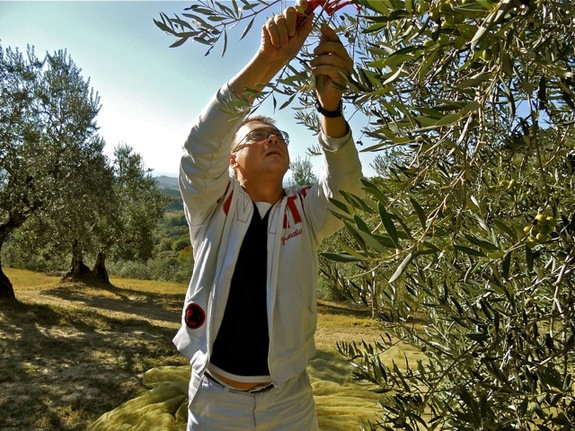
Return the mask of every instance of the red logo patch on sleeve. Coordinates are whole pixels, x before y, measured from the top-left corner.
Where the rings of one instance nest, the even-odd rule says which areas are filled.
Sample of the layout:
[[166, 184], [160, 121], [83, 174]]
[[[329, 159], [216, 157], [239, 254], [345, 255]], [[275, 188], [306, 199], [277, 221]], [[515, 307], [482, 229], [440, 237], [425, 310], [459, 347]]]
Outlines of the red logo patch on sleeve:
[[204, 324], [206, 317], [205, 312], [202, 307], [195, 303], [192, 303], [187, 306], [185, 313], [185, 317], [184, 319], [186, 324], [189, 328], [194, 330], [200, 328]]

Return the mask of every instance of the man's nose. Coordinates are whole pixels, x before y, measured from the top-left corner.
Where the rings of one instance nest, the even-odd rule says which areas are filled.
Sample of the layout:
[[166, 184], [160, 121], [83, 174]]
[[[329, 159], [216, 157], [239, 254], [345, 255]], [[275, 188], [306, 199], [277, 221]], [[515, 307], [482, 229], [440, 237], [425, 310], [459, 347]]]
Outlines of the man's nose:
[[274, 134], [270, 134], [268, 137], [266, 144], [267, 142], [267, 145], [273, 144], [271, 145], [279, 145], [280, 143], [280, 139]]

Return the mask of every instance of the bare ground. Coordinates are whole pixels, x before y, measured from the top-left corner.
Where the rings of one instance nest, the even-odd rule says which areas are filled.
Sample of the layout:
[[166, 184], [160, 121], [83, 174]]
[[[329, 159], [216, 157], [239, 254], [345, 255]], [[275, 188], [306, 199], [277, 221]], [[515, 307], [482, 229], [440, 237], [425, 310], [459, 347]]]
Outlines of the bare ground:
[[[112, 280], [113, 286], [90, 287], [73, 283], [62, 284], [59, 279], [16, 270], [5, 270], [15, 287], [18, 304], [0, 303], [0, 431], [80, 431], [104, 413], [115, 408], [146, 390], [142, 383], [142, 374], [153, 367], [187, 364], [186, 360], [173, 347], [171, 340], [178, 327], [185, 286], [168, 283], [147, 283]], [[380, 331], [376, 323], [368, 319], [365, 313], [322, 302], [319, 308], [319, 326], [317, 334], [319, 353], [310, 366], [319, 415], [325, 415], [323, 429], [331, 429], [328, 424], [347, 413], [342, 411], [341, 400], [333, 397], [349, 382], [349, 367], [334, 349], [336, 341], [373, 340], [379, 336]], [[348, 403], [358, 402], [363, 407], [375, 408], [376, 398], [365, 391], [365, 399], [349, 398]]]

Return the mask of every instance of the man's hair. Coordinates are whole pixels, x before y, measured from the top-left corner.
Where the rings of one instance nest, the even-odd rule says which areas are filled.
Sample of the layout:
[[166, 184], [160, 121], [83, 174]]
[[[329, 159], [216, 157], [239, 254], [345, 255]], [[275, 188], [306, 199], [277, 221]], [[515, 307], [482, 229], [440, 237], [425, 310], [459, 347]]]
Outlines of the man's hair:
[[233, 142], [231, 148], [234, 153], [237, 149], [237, 138], [238, 138], [237, 134], [241, 127], [251, 122], [259, 122], [267, 124], [275, 127], [276, 122], [273, 118], [266, 116], [257, 114], [246, 118], [238, 127], [238, 128], [234, 134], [233, 138]]
[[247, 123], [254, 122], [260, 122], [276, 126], [275, 125], [276, 122], [275, 119], [270, 117], [258, 114], [257, 115], [253, 115], [248, 117], [241, 123], [239, 127], [241, 127]]

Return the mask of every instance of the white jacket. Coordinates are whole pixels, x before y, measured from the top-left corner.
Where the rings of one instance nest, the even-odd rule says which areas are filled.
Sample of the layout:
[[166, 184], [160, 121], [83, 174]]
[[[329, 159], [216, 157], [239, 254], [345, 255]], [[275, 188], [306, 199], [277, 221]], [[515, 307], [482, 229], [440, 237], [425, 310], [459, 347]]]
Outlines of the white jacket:
[[[225, 85], [213, 98], [194, 123], [184, 147], [180, 175], [180, 186], [189, 227], [194, 258], [194, 269], [187, 292], [182, 317], [182, 326], [173, 340], [179, 350], [191, 359], [192, 370], [190, 397], [194, 396], [210, 356], [212, 347], [223, 316], [236, 260], [254, 208], [251, 199], [229, 172], [229, 157], [233, 134], [243, 119], [226, 112], [221, 103], [235, 97]], [[320, 144], [324, 149], [329, 144], [342, 147], [335, 151], [324, 150], [325, 156], [321, 177], [315, 186], [285, 192], [285, 196], [272, 207], [269, 217], [267, 303], [270, 340], [268, 363], [271, 377], [275, 385], [279, 385], [302, 372], [315, 352], [314, 334], [316, 327], [316, 289], [318, 268], [317, 249], [322, 239], [334, 233], [342, 227], [341, 222], [329, 212], [336, 209], [329, 201], [341, 189], [357, 193], [360, 187], [361, 167], [352, 137], [349, 133], [345, 138], [332, 139], [320, 135]]]

